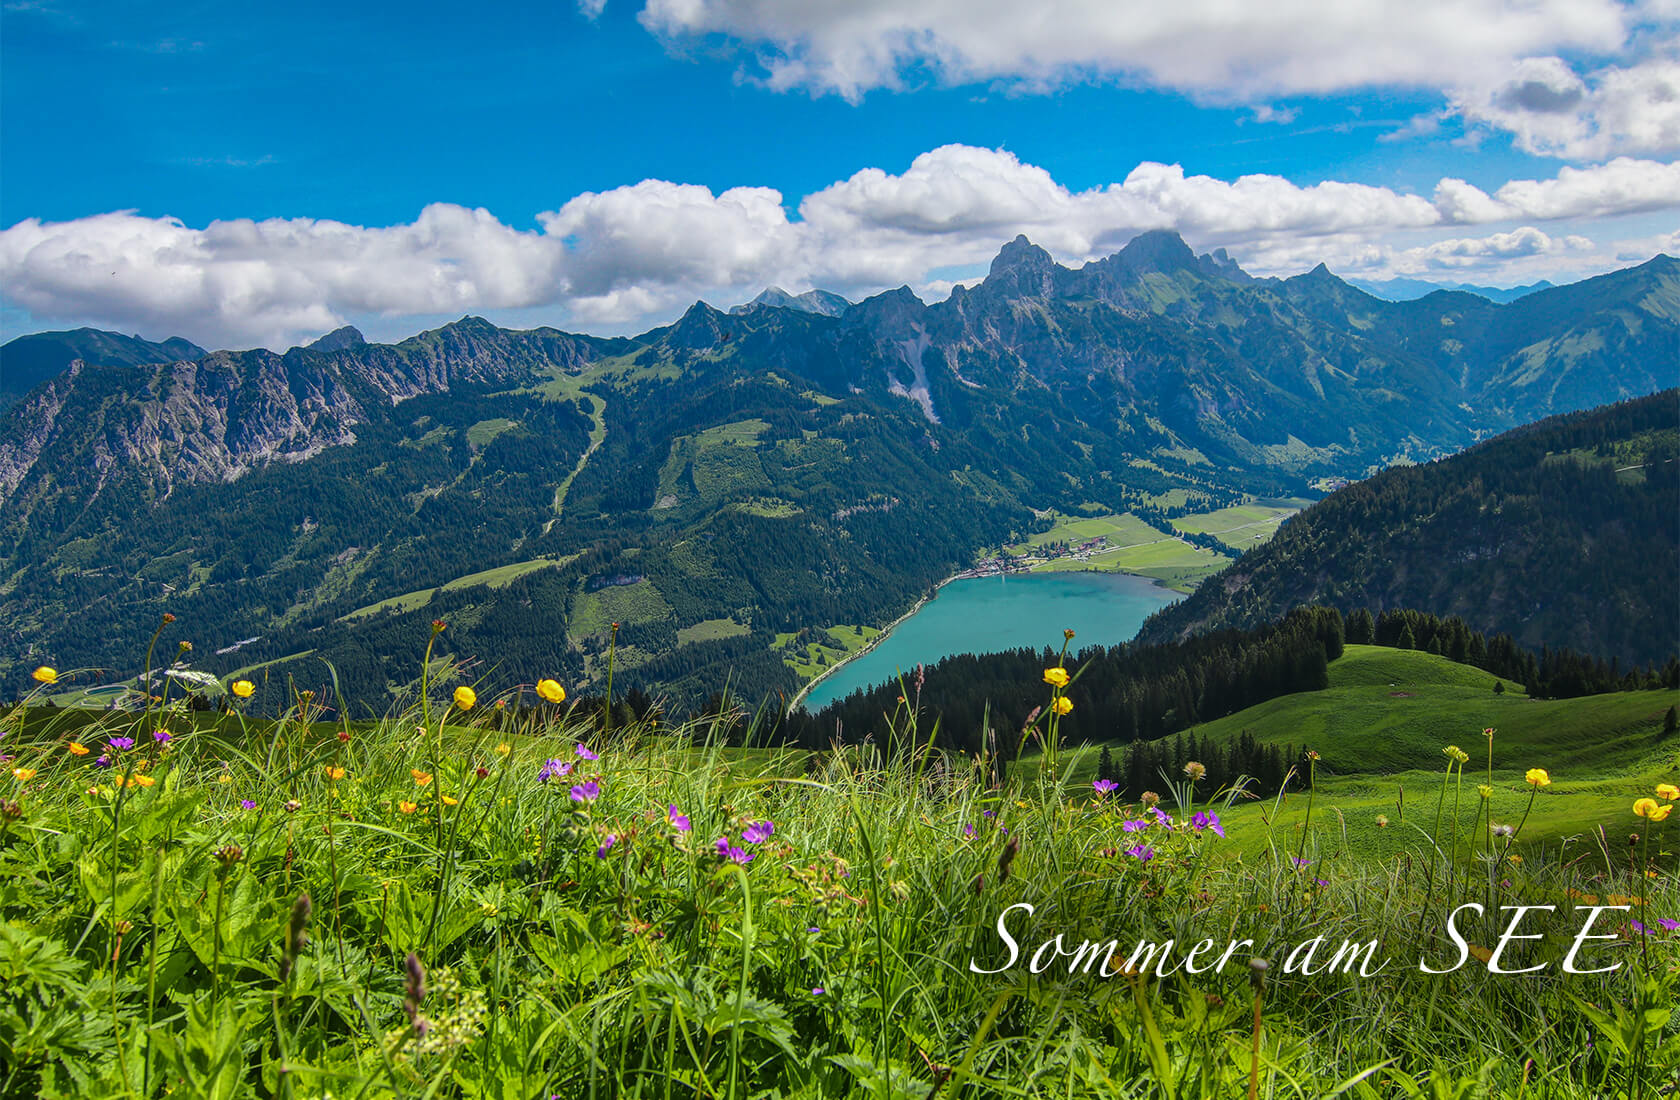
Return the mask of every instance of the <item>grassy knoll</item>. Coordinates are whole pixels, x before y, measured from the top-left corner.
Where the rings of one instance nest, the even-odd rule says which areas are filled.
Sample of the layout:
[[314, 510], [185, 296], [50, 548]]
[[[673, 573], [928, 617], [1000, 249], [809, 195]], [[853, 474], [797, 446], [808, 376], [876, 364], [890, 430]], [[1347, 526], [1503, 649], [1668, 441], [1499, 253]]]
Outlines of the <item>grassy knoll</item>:
[[341, 616], [339, 621], [347, 621], [371, 616], [387, 610], [398, 611], [411, 610], [427, 606], [438, 591], [448, 591], [480, 585], [496, 588], [504, 587], [519, 577], [541, 569], [562, 567], [577, 555], [558, 558], [539, 558], [500, 566], [455, 578], [440, 586], [399, 595], [356, 609]]
[[[649, 1097], [1299, 1098], [1656, 1096], [1680, 1068], [1669, 1004], [1680, 989], [1680, 937], [1658, 921], [1680, 916], [1672, 823], [1652, 828], [1623, 810], [1620, 831], [1647, 825], [1641, 844], [1599, 862], [1552, 843], [1499, 852], [1391, 825], [1392, 851], [1345, 843], [1327, 790], [1316, 792], [1310, 836], [1291, 827], [1304, 796], [1270, 817], [1178, 785], [1155, 815], [1021, 767], [1002, 790], [986, 785], [987, 761], [882, 758], [872, 746], [818, 754], [722, 748], [720, 725], [618, 724], [609, 738], [590, 716], [560, 707], [498, 710], [490, 683], [475, 698], [438, 696], [373, 723], [336, 727], [300, 696], [283, 713], [207, 719], [168, 702], [144, 716], [42, 709], [33, 698], [5, 713], [10, 770], [0, 794], [0, 1094], [46, 1096]], [[1517, 978], [1487, 971], [1505, 917], [1461, 914], [1457, 926], [1480, 953], [1440, 976], [1418, 969], [1454, 963], [1444, 916], [1464, 901], [1559, 906], [1533, 914], [1501, 958], [1508, 967], [1545, 967]], [[1635, 908], [1603, 912], [1582, 961], [1614, 972], [1565, 975], [1560, 968], [1589, 897]], [[1318, 936], [1330, 946], [1372, 941], [1369, 972], [1297, 965]], [[1177, 945], [1145, 962], [1138, 943]]]
[[684, 645], [696, 642], [715, 640], [738, 636], [750, 633], [750, 628], [729, 618], [719, 618], [700, 621], [690, 626], [680, 628], [677, 632], [678, 645]]

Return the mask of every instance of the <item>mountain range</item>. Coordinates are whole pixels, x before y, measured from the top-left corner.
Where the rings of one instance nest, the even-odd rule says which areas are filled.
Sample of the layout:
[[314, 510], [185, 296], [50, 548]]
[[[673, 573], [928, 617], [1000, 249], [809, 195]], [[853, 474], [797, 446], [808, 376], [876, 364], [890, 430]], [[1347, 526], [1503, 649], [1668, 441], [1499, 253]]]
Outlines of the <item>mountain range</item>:
[[1349, 284], [1376, 297], [1394, 301], [1405, 301], [1417, 299], [1439, 291], [1471, 293], [1498, 303], [1508, 303], [1541, 290], [1550, 289], [1554, 286], [1550, 281], [1542, 280], [1526, 285], [1504, 288], [1462, 283], [1436, 283], [1410, 278], [1395, 278], [1381, 281], [1347, 279]]
[[1393, 463], [1430, 460], [1522, 423], [1672, 387], [1680, 351], [1680, 264], [1670, 257], [1504, 304], [1452, 291], [1409, 302], [1380, 301], [1319, 268], [1292, 279], [1253, 279], [1222, 253], [1197, 256], [1173, 233], [1148, 233], [1111, 257], [1071, 270], [1022, 237], [1003, 246], [984, 281], [930, 306], [904, 287], [851, 304], [835, 295], [769, 293], [729, 314], [698, 302], [674, 323], [627, 339], [501, 328], [471, 317], [392, 345], [368, 344], [351, 328], [288, 352], [146, 352], [84, 332], [20, 338], [3, 348], [8, 390], [19, 344], [70, 341], [77, 355], [0, 415], [0, 677], [10, 684], [39, 661], [132, 673], [163, 610], [176, 614], [209, 671], [268, 670], [275, 693], [286, 674], [318, 681], [330, 661], [346, 694], [373, 704], [413, 679], [432, 618], [448, 619], [445, 646], [505, 683], [553, 674], [581, 686], [600, 682], [615, 621], [620, 681], [690, 700], [733, 680], [738, 692], [796, 689], [776, 642], [801, 627], [885, 623], [978, 552], [1035, 531], [1048, 511], [1196, 508], [1297, 491], [1315, 477], [1357, 479]]

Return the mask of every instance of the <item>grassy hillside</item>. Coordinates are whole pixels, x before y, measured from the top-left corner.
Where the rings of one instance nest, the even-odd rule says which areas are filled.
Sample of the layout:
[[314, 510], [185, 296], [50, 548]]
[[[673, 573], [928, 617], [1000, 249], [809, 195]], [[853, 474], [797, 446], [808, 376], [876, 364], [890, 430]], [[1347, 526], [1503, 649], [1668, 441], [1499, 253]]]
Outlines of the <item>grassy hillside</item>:
[[[1262, 742], [1307, 747], [1319, 752], [1312, 843], [1327, 854], [1395, 855], [1418, 842], [1416, 827], [1432, 827], [1447, 762], [1442, 749], [1455, 744], [1470, 755], [1458, 804], [1464, 827], [1470, 829], [1479, 806], [1478, 785], [1487, 782], [1487, 728], [1493, 728], [1492, 820], [1516, 823], [1528, 807], [1527, 768], [1546, 767], [1553, 782], [1536, 796], [1524, 835], [1526, 843], [1556, 844], [1567, 837], [1590, 837], [1602, 824], [1613, 843], [1627, 821], [1629, 805], [1659, 782], [1671, 782], [1680, 763], [1680, 734], [1663, 734], [1665, 711], [1680, 704], [1680, 690], [1611, 693], [1566, 700], [1530, 700], [1513, 684], [1497, 695], [1490, 674], [1425, 653], [1366, 646], [1348, 646], [1343, 657], [1331, 664], [1329, 689], [1284, 696], [1196, 727], [1198, 742], [1231, 743], [1245, 730]], [[1275, 843], [1294, 849], [1307, 813], [1307, 796], [1299, 792], [1233, 808], [1234, 841], [1251, 853]], [[1072, 777], [1083, 783], [1096, 775], [1098, 750], [1081, 751]], [[1447, 794], [1448, 820], [1454, 795]]]

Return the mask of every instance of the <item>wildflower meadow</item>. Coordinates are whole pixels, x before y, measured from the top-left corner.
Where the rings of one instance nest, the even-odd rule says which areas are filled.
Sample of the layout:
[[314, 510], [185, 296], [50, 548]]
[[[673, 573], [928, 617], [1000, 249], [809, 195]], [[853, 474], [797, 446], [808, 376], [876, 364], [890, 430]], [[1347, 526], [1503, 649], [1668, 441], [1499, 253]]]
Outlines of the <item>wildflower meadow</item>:
[[1623, 830], [1530, 838], [1530, 811], [1559, 779], [1544, 760], [1503, 760], [1495, 731], [1468, 728], [1388, 854], [1363, 854], [1346, 843], [1347, 823], [1309, 781], [1269, 800], [1209, 786], [1196, 763], [1134, 797], [1110, 779], [1088, 779], [1090, 749], [1058, 743], [1075, 668], [1064, 659], [1044, 672], [1045, 708], [1001, 783], [993, 759], [935, 752], [924, 715], [896, 715], [903, 752], [847, 744], [819, 753], [724, 745], [717, 720], [606, 722], [550, 679], [531, 685], [463, 684], [429, 662], [418, 696], [377, 722], [346, 722], [318, 695], [296, 690], [277, 713], [253, 713], [249, 681], [227, 682], [222, 712], [199, 712], [166, 695], [102, 712], [44, 703], [76, 674], [43, 667], [37, 690], [5, 715], [0, 807], [0, 1095], [64, 1097], [1100, 1097], [1658, 1097], [1680, 1090], [1680, 909], [1672, 780], [1627, 806]]

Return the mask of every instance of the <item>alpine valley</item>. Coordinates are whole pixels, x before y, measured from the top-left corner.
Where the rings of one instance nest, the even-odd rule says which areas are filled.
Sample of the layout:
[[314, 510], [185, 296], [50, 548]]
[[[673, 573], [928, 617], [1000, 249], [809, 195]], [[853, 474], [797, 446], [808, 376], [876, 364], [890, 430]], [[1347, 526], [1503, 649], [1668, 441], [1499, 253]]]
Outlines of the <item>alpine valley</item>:
[[[434, 618], [449, 623], [436, 645], [503, 684], [553, 675], [588, 692], [604, 682], [610, 645], [618, 683], [692, 707], [726, 683], [742, 698], [799, 690], [809, 637], [890, 623], [946, 577], [1075, 515], [1130, 518], [1152, 525], [1257, 499], [1312, 497], [1313, 488], [1447, 455], [1522, 424], [1664, 391], [1680, 374], [1680, 262], [1669, 256], [1573, 285], [1537, 290], [1508, 303], [1446, 290], [1399, 303], [1375, 298], [1320, 268], [1291, 279], [1253, 279], [1221, 252], [1197, 257], [1174, 233], [1157, 232], [1076, 270], [1020, 237], [1002, 248], [984, 281], [929, 306], [904, 287], [854, 304], [826, 292], [766, 294], [727, 313], [698, 302], [674, 324], [628, 339], [502, 329], [472, 316], [392, 345], [368, 344], [351, 328], [290, 351], [205, 352], [181, 339], [157, 344], [90, 330], [22, 337], [0, 357], [0, 683], [19, 691], [34, 664], [102, 668], [112, 680], [138, 673], [160, 615], [172, 612], [193, 641], [192, 666], [221, 676], [242, 669], [276, 699], [286, 683], [335, 685], [358, 713], [383, 711], [389, 693], [409, 687]], [[1150, 574], [1186, 589], [1238, 553], [1215, 538], [1186, 536], [1206, 558], [1202, 568]], [[1155, 630], [1237, 621], [1202, 598]], [[1264, 613], [1280, 613], [1297, 593], [1269, 566]], [[1378, 571], [1384, 558], [1361, 543], [1349, 567]], [[1640, 453], [1673, 452], [1644, 426]], [[1408, 544], [1414, 568], [1429, 548]]]

